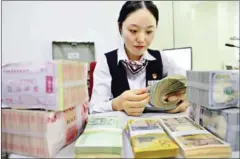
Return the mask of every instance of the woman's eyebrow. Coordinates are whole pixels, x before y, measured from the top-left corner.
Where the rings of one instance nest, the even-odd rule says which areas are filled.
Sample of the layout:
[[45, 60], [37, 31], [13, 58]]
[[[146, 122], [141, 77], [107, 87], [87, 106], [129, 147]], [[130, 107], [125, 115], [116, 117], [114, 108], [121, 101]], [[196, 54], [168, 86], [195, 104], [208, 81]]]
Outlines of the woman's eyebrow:
[[[129, 24], [132, 26], [137, 27], [141, 27], [136, 24]], [[155, 26], [151, 25], [146, 28], [151, 28]]]
[[134, 24], [130, 24], [130, 25], [136, 27], [140, 27], [138, 25]]
[[155, 26], [151, 25], [146, 28], [151, 28]]

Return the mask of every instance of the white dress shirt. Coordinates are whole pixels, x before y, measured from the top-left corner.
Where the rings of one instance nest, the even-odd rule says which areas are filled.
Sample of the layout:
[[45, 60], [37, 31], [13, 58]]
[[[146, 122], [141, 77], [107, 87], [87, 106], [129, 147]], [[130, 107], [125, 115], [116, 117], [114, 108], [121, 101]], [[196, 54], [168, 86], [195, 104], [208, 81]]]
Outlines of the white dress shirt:
[[[113, 111], [112, 106], [112, 100], [113, 96], [111, 92], [111, 82], [112, 78], [108, 66], [106, 57], [104, 57], [104, 58], [98, 61], [97, 62], [93, 75], [93, 87], [91, 99], [89, 105], [90, 110], [90, 114], [106, 112]], [[174, 61], [163, 54], [161, 54], [162, 61], [163, 67], [163, 75], [167, 75], [180, 74], [186, 75], [186, 71], [182, 68], [179, 67]], [[144, 72], [139, 75], [138, 78], [134, 79], [127, 77], [130, 89], [132, 90], [146, 87], [146, 67], [144, 71]], [[117, 51], [118, 55], [118, 61], [128, 59], [127, 55], [124, 48], [124, 45], [121, 45], [118, 49]], [[147, 50], [141, 58], [145, 58], [149, 61], [154, 60], [156, 60]]]

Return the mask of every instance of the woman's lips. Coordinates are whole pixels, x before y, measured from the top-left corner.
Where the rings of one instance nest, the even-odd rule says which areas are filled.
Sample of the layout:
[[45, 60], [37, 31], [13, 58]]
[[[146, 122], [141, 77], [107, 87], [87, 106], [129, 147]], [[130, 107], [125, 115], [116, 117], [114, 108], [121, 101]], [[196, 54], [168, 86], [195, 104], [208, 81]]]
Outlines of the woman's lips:
[[140, 50], [144, 48], [144, 46], [135, 46], [136, 49]]

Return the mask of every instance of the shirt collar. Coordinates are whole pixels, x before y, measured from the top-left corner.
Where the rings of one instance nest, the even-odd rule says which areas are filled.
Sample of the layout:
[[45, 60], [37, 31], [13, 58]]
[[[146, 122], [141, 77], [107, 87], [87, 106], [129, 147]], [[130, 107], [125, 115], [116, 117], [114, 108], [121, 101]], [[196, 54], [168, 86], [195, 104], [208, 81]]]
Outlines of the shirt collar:
[[[128, 58], [124, 47], [124, 43], [123, 45], [122, 43], [118, 49], [118, 64], [120, 60], [128, 60]], [[154, 57], [146, 50], [142, 57], [141, 58], [141, 59], [144, 58], [149, 61], [152, 61], [157, 59]]]

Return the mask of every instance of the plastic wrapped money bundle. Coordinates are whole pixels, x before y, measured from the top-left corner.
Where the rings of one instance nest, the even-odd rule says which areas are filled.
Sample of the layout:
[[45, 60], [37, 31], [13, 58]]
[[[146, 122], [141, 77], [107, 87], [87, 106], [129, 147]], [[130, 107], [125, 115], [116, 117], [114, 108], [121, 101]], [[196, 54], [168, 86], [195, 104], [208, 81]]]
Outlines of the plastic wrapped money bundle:
[[181, 155], [185, 158], [227, 158], [231, 157], [231, 150], [230, 145], [219, 138], [215, 136], [205, 129], [199, 125], [194, 122], [194, 121], [187, 117], [178, 117], [174, 118], [168, 118], [160, 119], [161, 124], [163, 127], [167, 132], [176, 142], [179, 146], [181, 150]]
[[197, 103], [189, 102], [189, 108], [188, 115], [192, 120], [198, 124], [199, 124], [200, 118], [200, 112], [201, 106], [196, 104]]
[[87, 124], [85, 130], [77, 140], [75, 144], [75, 158], [122, 158], [122, 147], [123, 143], [122, 132], [122, 121], [120, 117], [110, 116], [104, 117], [106, 116], [90, 115], [89, 114]]
[[172, 102], [165, 101], [164, 96], [169, 94], [172, 93], [177, 92], [181, 90], [186, 88], [186, 85], [187, 81], [185, 76], [181, 75], [175, 75], [171, 76], [168, 76], [164, 78], [158, 82], [148, 87], [148, 90], [150, 94], [150, 101], [148, 105], [146, 107], [146, 111], [164, 111], [174, 109], [177, 107], [177, 103], [179, 103], [179, 100], [171, 101]]
[[189, 101], [197, 104], [198, 105], [205, 106], [211, 109], [220, 109], [239, 106], [239, 73], [238, 71], [228, 70], [224, 70], [222, 71], [187, 71], [188, 84], [187, 91], [187, 96]]
[[71, 61], [57, 60], [55, 61], [33, 62], [23, 62], [7, 64], [2, 67], [2, 102], [7, 105], [13, 108], [25, 108], [23, 109], [41, 108], [47, 110], [63, 111], [64, 110], [80, 103], [84, 101], [88, 100], [87, 77], [87, 63], [82, 63]]
[[83, 130], [85, 126], [88, 112], [87, 104], [83, 104], [72, 107], [63, 111], [56, 112], [37, 110], [22, 110], [10, 109], [6, 108], [2, 109], [2, 150], [10, 153], [14, 153], [27, 156], [31, 156], [43, 158], [51, 158], [55, 156], [64, 146], [69, 144], [76, 139]]
[[157, 158], [176, 157], [178, 154], [178, 146], [165, 132], [160, 125], [158, 120], [150, 119], [133, 119], [128, 121], [126, 128], [126, 131], [129, 137], [132, 146], [133, 152], [135, 158]]
[[236, 151], [239, 150], [239, 132], [240, 134], [239, 125], [239, 108], [232, 108], [221, 110], [211, 110], [204, 107], [201, 107], [200, 114], [200, 125], [201, 125], [222, 139], [227, 142], [231, 145], [232, 150]]

